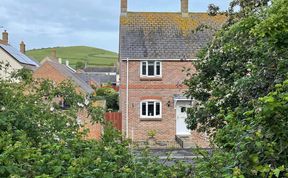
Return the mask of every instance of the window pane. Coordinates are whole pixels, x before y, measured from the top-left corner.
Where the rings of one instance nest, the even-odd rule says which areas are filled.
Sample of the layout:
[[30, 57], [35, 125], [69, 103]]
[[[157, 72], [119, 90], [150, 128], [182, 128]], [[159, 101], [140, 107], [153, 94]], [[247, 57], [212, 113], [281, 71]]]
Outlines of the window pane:
[[160, 62], [156, 62], [156, 75], [160, 75], [161, 69], [160, 70], [161, 67]]
[[186, 112], [186, 107], [181, 107], [181, 111], [182, 113]]
[[148, 116], [154, 116], [154, 102], [148, 102]]
[[153, 76], [154, 74], [154, 62], [153, 61], [149, 61], [148, 64], [148, 74], [149, 76]]
[[146, 114], [146, 103], [144, 103], [146, 102], [142, 103], [142, 115], [145, 116]]
[[156, 114], [157, 116], [160, 115], [160, 103], [158, 101], [156, 104]]
[[146, 71], [147, 67], [146, 62], [142, 62], [142, 75], [147, 75]]

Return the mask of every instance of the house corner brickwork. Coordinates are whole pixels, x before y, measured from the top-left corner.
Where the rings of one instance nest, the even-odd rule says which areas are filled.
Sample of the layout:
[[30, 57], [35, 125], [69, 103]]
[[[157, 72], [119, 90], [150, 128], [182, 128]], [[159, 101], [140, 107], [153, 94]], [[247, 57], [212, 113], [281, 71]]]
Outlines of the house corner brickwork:
[[[139, 73], [140, 67], [140, 61], [130, 61], [129, 64], [129, 112], [128, 116], [129, 122], [129, 138], [136, 142], [142, 142], [148, 140], [148, 132], [152, 130], [156, 130], [156, 135], [155, 137], [158, 141], [170, 143], [175, 142], [176, 128], [176, 110], [174, 104], [174, 94], [182, 94], [188, 89], [182, 83], [186, 77], [186, 73], [182, 71], [184, 67], [190, 68], [192, 73], [195, 73], [195, 69], [191, 62], [172, 61], [162, 62], [162, 79], [157, 81], [142, 81]], [[140, 102], [147, 99], [160, 100], [162, 103], [162, 118], [159, 120], [146, 120], [140, 118]], [[122, 119], [123, 133], [125, 133], [126, 125], [126, 62], [121, 62], [121, 70], [120, 77], [121, 75], [120, 96], [120, 110], [122, 113]], [[205, 146], [207, 145], [198, 134], [193, 132], [195, 139], [197, 145], [201, 145]]]

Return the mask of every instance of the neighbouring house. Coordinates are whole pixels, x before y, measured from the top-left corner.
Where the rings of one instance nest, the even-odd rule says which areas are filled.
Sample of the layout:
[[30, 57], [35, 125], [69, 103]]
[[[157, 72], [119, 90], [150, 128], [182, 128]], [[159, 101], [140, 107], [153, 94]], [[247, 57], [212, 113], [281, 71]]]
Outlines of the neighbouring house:
[[119, 75], [117, 69], [117, 67], [101, 66], [97, 67], [85, 67], [84, 69], [80, 70], [77, 71], [78, 76], [82, 78], [87, 83], [91, 84], [97, 87], [100, 87], [109, 85], [117, 90], [119, 82]]
[[120, 110], [122, 113], [122, 119], [123, 133], [135, 142], [143, 142], [148, 139], [149, 133], [154, 132], [156, 140], [163, 145], [172, 144], [178, 142], [182, 147], [195, 146], [205, 147], [209, 146], [205, 134], [201, 134], [187, 129], [185, 121], [187, 117], [186, 109], [193, 105], [193, 99], [185, 97], [183, 93], [187, 90], [186, 86], [182, 84], [187, 77], [183, 70], [189, 68], [191, 73], [195, 73], [196, 69], [191, 62], [197, 60], [196, 54], [202, 48], [211, 40], [216, 30], [219, 29], [226, 20], [226, 16], [222, 15], [210, 16], [206, 13], [192, 13], [188, 12], [188, 0], [181, 0], [181, 12], [131, 12], [127, 11], [127, 0], [121, 0], [120, 35], [119, 64], [120, 62]]
[[[0, 68], [3, 67], [0, 71], [0, 78], [5, 79], [10, 79], [12, 73], [17, 71], [23, 68], [25, 68], [33, 71], [34, 70], [38, 68], [39, 66], [38, 62], [37, 62], [25, 55], [25, 43], [22, 41], [20, 44], [20, 51], [9, 44], [8, 33], [6, 30], [2, 33], [2, 39], [0, 39]], [[5, 68], [5, 70], [2, 69]]]
[[117, 75], [117, 67], [101, 66], [97, 66], [99, 67], [86, 67], [83, 69], [82, 70], [87, 73], [94, 74], [98, 74], [113, 75]]
[[[33, 74], [33, 78], [38, 79], [47, 79], [53, 81], [57, 84], [58, 84], [66, 80], [68, 80], [72, 81], [75, 85], [76, 86], [75, 90], [80, 94], [87, 98], [94, 93], [94, 91], [89, 84], [88, 84], [84, 81], [77, 75], [75, 70], [69, 66], [68, 62], [66, 62], [65, 66], [63, 63], [62, 65], [62, 60], [57, 58], [56, 55], [56, 50], [52, 48], [52, 52], [51, 56], [47, 57], [41, 62], [41, 66], [36, 70], [35, 70]], [[81, 122], [81, 123], [85, 125], [85, 128], [89, 128], [90, 131], [88, 135], [88, 138], [95, 139], [99, 139], [101, 135], [102, 131], [102, 128], [100, 124], [91, 125], [90, 121], [90, 117], [89, 117], [86, 109], [81, 109], [78, 113], [78, 118]], [[61, 99], [58, 101], [61, 102]]]
[[116, 86], [116, 75], [97, 74], [93, 74], [85, 72], [77, 72], [77, 75], [83, 80], [87, 83], [94, 85], [97, 87], [101, 87], [107, 85]]
[[62, 64], [62, 61], [56, 57], [55, 49], [52, 49], [52, 53], [51, 56], [47, 57], [41, 62], [41, 66], [36, 70], [34, 71], [33, 76], [35, 78], [44, 79], [48, 79], [53, 81], [57, 83], [60, 83], [65, 80], [71, 80], [76, 86], [76, 90], [81, 93], [87, 95], [92, 94], [94, 91], [89, 84], [88, 84], [79, 77], [74, 70], [74, 69], [67, 65]]

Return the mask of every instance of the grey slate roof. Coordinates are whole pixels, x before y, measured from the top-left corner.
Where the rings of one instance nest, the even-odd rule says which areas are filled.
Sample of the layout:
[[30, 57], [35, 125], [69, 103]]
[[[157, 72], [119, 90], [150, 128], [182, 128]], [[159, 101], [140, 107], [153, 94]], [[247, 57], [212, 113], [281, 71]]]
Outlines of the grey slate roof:
[[111, 72], [115, 73], [117, 72], [117, 68], [115, 67], [110, 67], [103, 66], [99, 67], [87, 67], [83, 69], [82, 70], [86, 72], [90, 72], [101, 73], [113, 73]]
[[116, 82], [116, 75], [109, 75], [99, 74], [83, 73], [77, 73], [78, 76], [87, 83], [89, 83], [89, 81], [92, 81], [98, 84], [117, 83]]
[[26, 67], [32, 69], [34, 67], [39, 67], [39, 63], [35, 61], [19, 51], [20, 50], [15, 49], [15, 48], [8, 44], [9, 45], [0, 44], [0, 48], [2, 48], [5, 52], [11, 56], [16, 60], [24, 67]]
[[93, 93], [95, 91], [92, 88], [73, 71], [71, 70], [66, 66], [57, 62], [58, 61], [47, 61], [48, 63], [60, 72], [65, 76], [71, 80], [77, 85], [84, 91], [89, 94]]
[[[125, 58], [134, 59], [195, 59], [198, 51], [206, 45], [212, 38], [216, 30], [220, 28], [222, 24], [226, 21], [226, 16], [222, 15], [214, 16], [215, 17], [210, 16], [206, 13], [190, 13], [188, 18], [182, 17], [181, 13], [165, 13], [143, 12], [128, 12], [126, 16], [121, 16], [120, 21], [120, 59], [127, 59]], [[201, 26], [205, 26], [209, 27], [202, 30], [195, 30]]]

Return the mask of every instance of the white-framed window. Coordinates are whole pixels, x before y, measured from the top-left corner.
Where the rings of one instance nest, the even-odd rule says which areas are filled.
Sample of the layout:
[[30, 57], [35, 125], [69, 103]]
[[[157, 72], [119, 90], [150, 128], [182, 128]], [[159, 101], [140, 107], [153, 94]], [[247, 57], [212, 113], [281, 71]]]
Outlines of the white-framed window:
[[143, 77], [161, 77], [162, 75], [162, 65], [160, 61], [143, 61], [141, 62], [140, 75]]
[[162, 116], [162, 105], [161, 101], [155, 100], [145, 100], [140, 103], [140, 117], [143, 118], [161, 118]]

